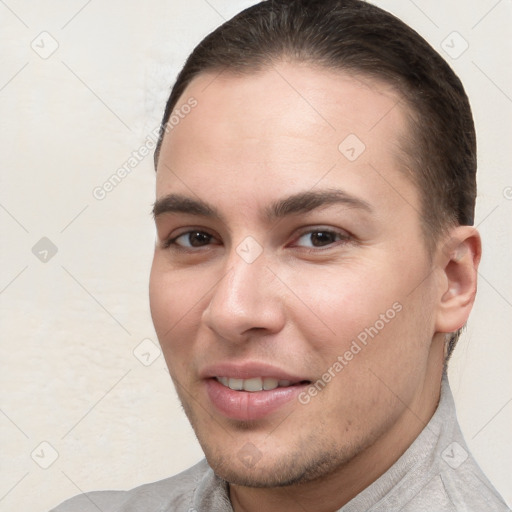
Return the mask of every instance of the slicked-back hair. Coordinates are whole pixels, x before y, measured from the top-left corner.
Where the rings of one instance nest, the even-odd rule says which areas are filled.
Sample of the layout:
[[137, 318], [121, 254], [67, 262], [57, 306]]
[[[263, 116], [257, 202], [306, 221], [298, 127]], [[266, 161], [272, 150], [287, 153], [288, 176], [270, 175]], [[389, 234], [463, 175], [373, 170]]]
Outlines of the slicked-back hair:
[[[359, 77], [379, 80], [394, 87], [406, 107], [409, 133], [400, 140], [401, 167], [420, 192], [422, 226], [428, 251], [432, 254], [441, 235], [452, 225], [473, 225], [476, 194], [476, 137], [470, 105], [461, 82], [447, 63], [418, 33], [390, 13], [362, 0], [268, 0], [249, 7], [213, 31], [199, 43], [188, 58], [173, 87], [165, 109], [154, 157], [157, 166], [161, 146], [170, 116], [188, 86], [194, 78], [203, 73], [230, 73], [249, 76], [283, 61], [311, 64], [330, 70], [338, 70]], [[459, 336], [459, 330], [449, 339], [447, 358], [451, 355]]]

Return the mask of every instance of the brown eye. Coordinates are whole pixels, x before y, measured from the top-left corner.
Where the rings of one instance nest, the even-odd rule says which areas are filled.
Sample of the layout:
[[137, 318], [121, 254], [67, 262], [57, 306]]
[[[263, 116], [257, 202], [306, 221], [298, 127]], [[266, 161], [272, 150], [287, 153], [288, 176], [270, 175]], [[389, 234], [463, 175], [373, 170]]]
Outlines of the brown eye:
[[331, 232], [319, 231], [310, 234], [310, 238], [312, 245], [317, 247], [320, 246], [328, 245], [336, 241], [336, 234]]
[[344, 234], [329, 230], [320, 230], [318, 229], [307, 232], [300, 236], [295, 245], [312, 248], [316, 248], [328, 246], [335, 243], [339, 241], [348, 239], [348, 236], [344, 235]]
[[202, 247], [207, 245], [211, 243], [214, 237], [208, 233], [201, 231], [196, 230], [192, 230], [184, 233], [173, 239], [168, 242], [167, 246], [175, 245], [186, 248], [193, 248]]

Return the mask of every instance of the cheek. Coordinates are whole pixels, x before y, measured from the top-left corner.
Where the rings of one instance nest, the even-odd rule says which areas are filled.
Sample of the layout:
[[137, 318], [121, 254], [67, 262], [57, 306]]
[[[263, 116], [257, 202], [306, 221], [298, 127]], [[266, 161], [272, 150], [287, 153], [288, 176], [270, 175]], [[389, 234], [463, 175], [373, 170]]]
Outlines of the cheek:
[[171, 274], [160, 269], [158, 263], [154, 263], [151, 271], [149, 292], [151, 313], [155, 330], [171, 377], [181, 383], [183, 375], [190, 369], [187, 365], [192, 358], [191, 354], [194, 349], [195, 334], [193, 330], [197, 328], [198, 322], [194, 317], [194, 305], [197, 301], [186, 290], [191, 287], [185, 287], [185, 283], [176, 283], [176, 273]]
[[155, 255], [152, 266], [150, 276], [149, 289], [150, 309], [153, 322], [155, 329], [160, 340], [162, 343], [162, 336], [165, 330], [169, 328], [169, 319], [172, 314], [172, 303], [170, 300], [172, 297], [165, 274], [161, 270], [157, 255]]
[[176, 344], [178, 349], [181, 344], [174, 341], [180, 339], [184, 330], [190, 329], [195, 323], [190, 321], [196, 312], [201, 290], [196, 287], [190, 285], [190, 281], [184, 277], [184, 273], [177, 271], [169, 271], [162, 257], [157, 255], [154, 260], [150, 276], [149, 292], [151, 313], [156, 333], [164, 351], [169, 345]]
[[289, 274], [287, 281], [295, 294], [287, 298], [287, 309], [294, 322], [309, 333], [308, 338], [323, 352], [341, 351], [367, 327], [371, 326], [378, 320], [381, 313], [386, 313], [398, 298], [393, 286], [389, 287], [386, 282], [376, 283], [376, 277], [380, 272], [365, 265], [348, 262], [343, 262], [337, 267], [331, 268], [310, 266]]
[[[339, 266], [331, 268], [317, 268], [309, 266], [288, 275], [287, 282], [292, 283], [295, 297], [288, 297], [288, 313], [306, 336], [317, 353], [321, 354], [324, 364], [330, 364], [352, 347], [354, 340], [362, 349], [363, 357], [353, 357], [363, 363], [375, 357], [393, 364], [399, 358], [405, 360], [417, 353], [418, 345], [424, 341], [417, 339], [418, 333], [428, 331], [428, 319], [423, 310], [431, 308], [427, 281], [411, 292], [425, 277], [427, 271], [418, 263], [413, 265], [391, 258], [389, 254], [371, 261], [342, 261]], [[357, 352], [357, 345], [352, 351]]]

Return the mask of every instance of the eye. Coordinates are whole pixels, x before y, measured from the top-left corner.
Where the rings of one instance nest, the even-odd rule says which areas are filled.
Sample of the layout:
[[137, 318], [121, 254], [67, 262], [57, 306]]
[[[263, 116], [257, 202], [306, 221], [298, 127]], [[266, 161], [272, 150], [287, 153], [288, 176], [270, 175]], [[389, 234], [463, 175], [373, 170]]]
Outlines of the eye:
[[319, 248], [331, 245], [341, 241], [347, 241], [351, 238], [346, 233], [325, 229], [315, 229], [302, 234], [294, 243], [294, 245], [310, 248]]
[[217, 241], [214, 236], [206, 232], [198, 230], [192, 230], [181, 234], [176, 237], [168, 239], [164, 244], [164, 248], [168, 248], [172, 246], [177, 246], [181, 248], [189, 249], [203, 247]]

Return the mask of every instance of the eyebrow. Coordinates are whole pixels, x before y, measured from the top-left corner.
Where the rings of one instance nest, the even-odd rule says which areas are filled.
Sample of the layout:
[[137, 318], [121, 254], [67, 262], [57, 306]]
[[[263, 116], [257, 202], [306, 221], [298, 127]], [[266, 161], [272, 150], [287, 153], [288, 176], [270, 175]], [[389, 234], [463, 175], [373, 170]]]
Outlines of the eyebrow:
[[152, 212], [154, 219], [165, 213], [181, 213], [215, 218], [220, 220], [220, 216], [216, 209], [204, 201], [199, 199], [192, 198], [178, 194], [169, 194], [155, 201]]
[[[265, 209], [267, 219], [271, 221], [295, 214], [306, 213], [324, 207], [340, 204], [353, 208], [361, 209], [371, 213], [373, 209], [368, 202], [338, 189], [327, 189], [325, 190], [301, 192], [279, 200], [275, 202]], [[192, 198], [178, 194], [169, 194], [155, 201], [152, 213], [154, 218], [166, 213], [179, 213], [202, 216], [218, 219], [223, 219], [215, 207], [200, 199]]]
[[338, 189], [325, 189], [327, 190], [309, 191], [295, 194], [283, 199], [279, 200], [268, 207], [266, 212], [269, 220], [279, 219], [294, 214], [306, 213], [324, 207], [340, 204], [355, 208], [363, 209], [371, 213], [373, 209], [368, 202]]

